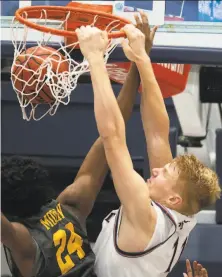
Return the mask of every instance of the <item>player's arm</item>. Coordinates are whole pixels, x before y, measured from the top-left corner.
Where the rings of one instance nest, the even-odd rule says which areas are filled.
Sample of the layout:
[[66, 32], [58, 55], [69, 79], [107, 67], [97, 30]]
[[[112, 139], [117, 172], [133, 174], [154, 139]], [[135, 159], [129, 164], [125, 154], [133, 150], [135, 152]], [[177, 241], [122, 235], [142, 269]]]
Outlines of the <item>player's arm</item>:
[[[153, 71], [151, 62], [149, 56], [147, 56], [142, 59], [138, 59], [136, 62], [140, 75], [142, 84], [141, 105], [141, 113], [143, 126], [146, 139], [148, 156], [149, 157], [150, 169], [155, 168], [162, 167], [166, 164], [172, 161], [172, 155], [169, 142], [169, 119], [161, 92]], [[142, 11], [141, 15], [142, 21], [148, 21], [147, 16]], [[145, 25], [149, 28], [149, 24]]]
[[[73, 183], [62, 192], [59, 197], [59, 201], [65, 204], [72, 206], [77, 206], [81, 213], [81, 215], [87, 216], [91, 211], [97, 195], [100, 190], [108, 170], [108, 167], [105, 155], [104, 149], [101, 138], [98, 138], [91, 148], [86, 157]], [[121, 90], [117, 99], [118, 104], [125, 122], [127, 122], [130, 117], [133, 107], [140, 82], [138, 70], [135, 63], [131, 63], [131, 66]], [[142, 20], [142, 22], [138, 20], [138, 15], [135, 15], [135, 19], [137, 20], [137, 28], [144, 32], [146, 41], [145, 45], [146, 51], [148, 55], [152, 47], [154, 36], [157, 28], [154, 28], [152, 32], [146, 32], [151, 29], [149, 29], [148, 22]]]
[[160, 89], [154, 75], [151, 62], [149, 57], [147, 55], [146, 59], [137, 62], [137, 66], [139, 70], [143, 89], [141, 97], [141, 114], [144, 131], [146, 139], [148, 158], [149, 156], [150, 169], [162, 167], [173, 160], [169, 142], [169, 119]]
[[[104, 179], [108, 171], [108, 167], [103, 145], [101, 138], [99, 137], [93, 145], [87, 155], [83, 162], [77, 175], [73, 183], [69, 186], [59, 195], [58, 200], [61, 203], [73, 207], [77, 208], [80, 212], [81, 216], [86, 217], [89, 215], [93, 207], [93, 205], [98, 194], [104, 181]], [[130, 118], [138, 89], [140, 82], [139, 74], [136, 65], [133, 63], [128, 74], [125, 82], [121, 90], [117, 99], [118, 100], [118, 104], [125, 122]]]
[[103, 136], [103, 142], [107, 159], [112, 175], [113, 181], [115, 188], [117, 194], [123, 207], [124, 213], [131, 224], [133, 228], [134, 227], [144, 231], [149, 231], [149, 228], [152, 227], [151, 221], [155, 219], [155, 215], [151, 205], [151, 202], [149, 193], [149, 189], [146, 183], [142, 177], [134, 170], [132, 161], [127, 147], [125, 135], [125, 125], [119, 122], [116, 127], [106, 132], [105, 127], [102, 131], [99, 116], [97, 111], [95, 109], [95, 113], [97, 113], [97, 125], [100, 130], [100, 135]]
[[114, 94], [110, 82], [103, 58], [103, 52], [108, 42], [107, 34], [103, 32], [102, 34], [97, 28], [81, 28], [77, 33], [80, 43], [81, 50], [88, 61], [90, 66], [90, 70], [94, 94], [94, 109], [98, 130], [103, 143], [108, 164], [112, 174], [114, 185], [118, 196], [124, 208], [125, 213], [129, 221], [138, 228], [148, 228], [147, 224], [147, 220], [143, 220], [152, 216], [152, 209], [150, 203], [149, 190], [143, 178], [133, 169], [133, 165], [127, 148], [125, 134], [125, 124]]
[[10, 249], [12, 255], [15, 260], [15, 262], [22, 262], [26, 260], [34, 261], [36, 249], [31, 236], [27, 229], [22, 225], [18, 223], [11, 223], [1, 212], [1, 242], [9, 249]]

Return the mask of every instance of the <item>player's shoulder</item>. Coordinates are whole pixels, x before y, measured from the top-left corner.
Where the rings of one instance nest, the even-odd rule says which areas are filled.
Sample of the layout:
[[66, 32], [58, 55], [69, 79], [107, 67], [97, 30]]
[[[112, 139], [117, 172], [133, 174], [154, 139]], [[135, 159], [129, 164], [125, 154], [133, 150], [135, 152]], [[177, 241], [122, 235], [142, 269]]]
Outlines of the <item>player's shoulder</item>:
[[41, 207], [40, 211], [36, 214], [28, 218], [19, 221], [26, 226], [33, 235], [37, 235], [35, 230], [41, 230], [41, 233], [45, 231], [45, 232], [52, 231], [54, 232], [56, 229], [60, 229], [64, 227], [68, 223], [66, 222], [71, 222], [77, 227], [79, 231], [85, 232], [85, 226], [79, 218], [77, 212], [67, 206], [62, 204], [59, 201], [52, 199], [50, 201]]
[[152, 203], [157, 207], [158, 207], [159, 211], [171, 220], [172, 224], [175, 226], [176, 230], [177, 233], [184, 234], [189, 234], [191, 230], [195, 227], [197, 221], [196, 220], [195, 216], [187, 216], [180, 213], [174, 210], [168, 208], [155, 202], [156, 203]]
[[195, 216], [188, 216], [181, 214], [176, 211], [169, 209], [168, 210], [169, 212], [173, 218], [176, 225], [176, 229], [177, 233], [182, 234], [180, 235], [184, 234], [185, 235], [190, 233], [195, 226], [197, 222]]
[[81, 229], [83, 228], [84, 230], [85, 225], [82, 221], [81, 215], [80, 214], [77, 209], [74, 209], [74, 208], [67, 205], [62, 204], [57, 200], [52, 199], [48, 204], [43, 207], [42, 208], [41, 219], [40, 221], [42, 222], [46, 220], [46, 222], [54, 220], [54, 224], [58, 223], [62, 224], [66, 224], [67, 220], [72, 222], [78, 227]]
[[46, 204], [41, 207], [40, 211], [36, 214], [27, 219], [27, 221], [37, 221], [44, 218], [51, 218], [51, 220], [58, 220], [62, 219], [66, 217], [73, 217], [72, 213], [64, 206], [58, 201], [54, 199], [50, 199]]
[[41, 217], [44, 215], [60, 218], [69, 218], [78, 220], [78, 215], [77, 211], [73, 208], [68, 206], [61, 203], [57, 200], [53, 199], [52, 198], [49, 202], [42, 206], [40, 212], [39, 211], [39, 216]]

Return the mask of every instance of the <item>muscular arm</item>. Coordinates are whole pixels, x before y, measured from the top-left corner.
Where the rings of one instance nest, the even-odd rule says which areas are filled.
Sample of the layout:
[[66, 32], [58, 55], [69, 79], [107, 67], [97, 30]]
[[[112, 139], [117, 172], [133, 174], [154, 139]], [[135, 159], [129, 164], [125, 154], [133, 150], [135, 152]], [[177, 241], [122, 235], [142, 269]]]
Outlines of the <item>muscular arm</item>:
[[102, 57], [96, 57], [90, 61], [90, 69], [94, 94], [94, 108], [97, 125], [100, 136], [103, 142], [106, 156], [108, 164], [111, 170], [115, 188], [125, 212], [130, 222], [135, 226], [140, 226], [148, 223], [143, 219], [148, 217], [151, 212], [151, 207], [149, 204], [150, 200], [148, 187], [139, 174], [133, 169], [133, 165], [127, 148], [125, 134], [125, 124], [114, 95]]
[[[81, 167], [75, 180], [73, 184], [68, 187], [59, 197], [59, 200], [64, 203], [66, 203], [71, 206], [77, 206], [80, 211], [81, 215], [87, 217], [91, 211], [95, 200], [98, 193], [103, 183], [105, 177], [108, 170], [108, 167], [105, 155], [104, 149], [101, 138], [98, 138], [90, 150]], [[140, 83], [140, 79], [138, 71], [135, 63], [131, 63], [131, 67], [123, 86], [118, 97], [118, 104], [124, 120], [126, 122], [129, 118], [132, 111], [133, 105], [135, 101], [136, 94]], [[135, 17], [137, 23], [137, 27], [142, 30], [145, 34], [146, 42], [146, 52], [149, 53], [151, 49], [155, 33], [157, 28], [156, 28], [151, 32], [146, 18], [144, 18], [140, 21], [137, 15]]]
[[162, 95], [158, 84], [154, 75], [151, 62], [149, 57], [147, 55], [146, 59], [140, 60], [136, 63], [140, 74], [143, 89], [141, 97], [141, 111], [142, 121], [146, 139], [148, 156], [149, 157], [150, 169], [155, 168], [162, 167], [166, 164], [172, 161], [172, 155], [169, 142], [169, 120]]
[[[82, 216], [87, 217], [91, 211], [96, 198], [100, 190], [108, 170], [108, 167], [104, 150], [103, 144], [101, 138], [98, 138], [91, 148], [86, 157], [73, 183], [68, 187], [59, 195], [58, 200], [62, 203], [71, 206], [76, 206], [80, 212]], [[136, 65], [132, 63], [130, 70], [124, 83], [117, 99], [118, 100], [118, 104], [125, 122], [129, 119], [132, 111], [138, 89], [140, 82], [139, 74]]]

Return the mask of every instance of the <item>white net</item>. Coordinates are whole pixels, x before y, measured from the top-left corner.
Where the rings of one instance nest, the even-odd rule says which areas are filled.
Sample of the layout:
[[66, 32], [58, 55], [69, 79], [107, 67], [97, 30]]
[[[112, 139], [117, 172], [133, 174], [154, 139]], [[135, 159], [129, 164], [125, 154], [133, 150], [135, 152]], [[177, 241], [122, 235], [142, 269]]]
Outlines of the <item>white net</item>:
[[[83, 74], [89, 71], [89, 66], [87, 61], [84, 57], [81, 61], [76, 61], [72, 56], [73, 51], [79, 43], [77, 42], [67, 45], [64, 44], [64, 40], [49, 34], [31, 29], [25, 25], [21, 25], [14, 17], [12, 24], [12, 42], [14, 46], [14, 57], [11, 72], [11, 77], [13, 88], [15, 91], [22, 111], [23, 119], [28, 120], [40, 120], [47, 114], [51, 115], [55, 114], [60, 104], [67, 105], [70, 101], [71, 94], [76, 88], [79, 77]], [[70, 16], [68, 11], [65, 20], [57, 22], [47, 19], [47, 11], [42, 9], [40, 19], [27, 19], [40, 25], [44, 25], [63, 30]], [[120, 41], [118, 40], [110, 40], [104, 58], [105, 64], [110, 55]], [[118, 27], [119, 21], [114, 20], [107, 26], [106, 31], [110, 32]], [[36, 42], [36, 47], [28, 48], [27, 43], [30, 39], [31, 34], [33, 38], [33, 32], [35, 33], [34, 38]], [[96, 25], [97, 17], [96, 15], [92, 26]], [[25, 12], [22, 17], [29, 18]], [[52, 44], [56, 45], [56, 49], [51, 48]]]

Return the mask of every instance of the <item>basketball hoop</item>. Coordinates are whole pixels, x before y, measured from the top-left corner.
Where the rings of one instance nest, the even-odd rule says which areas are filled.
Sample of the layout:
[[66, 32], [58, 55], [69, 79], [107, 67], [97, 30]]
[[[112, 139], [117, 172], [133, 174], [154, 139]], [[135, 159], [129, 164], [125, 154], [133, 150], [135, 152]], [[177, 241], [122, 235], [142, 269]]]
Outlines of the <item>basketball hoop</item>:
[[[18, 9], [15, 14], [12, 24], [12, 42], [14, 46], [14, 56], [11, 73], [13, 87], [17, 94], [23, 115], [23, 119], [28, 120], [32, 119], [39, 120], [47, 114], [54, 115], [58, 107], [61, 103], [67, 105], [70, 101], [71, 92], [76, 88], [79, 77], [83, 74], [89, 71], [89, 66], [87, 61], [83, 58], [82, 62], [75, 61], [71, 56], [71, 52], [78, 47], [78, 41], [75, 29], [82, 26], [91, 25], [108, 32], [109, 42], [104, 58], [106, 64], [109, 56], [119, 43], [118, 39], [124, 37], [125, 33], [119, 30], [123, 27], [131, 22], [127, 20], [111, 14], [110, 11], [104, 13], [104, 8], [97, 5], [97, 9], [84, 8], [84, 4], [76, 6], [72, 4], [67, 6], [31, 6]], [[37, 48], [27, 52], [27, 37], [30, 29], [38, 31], [38, 38], [35, 37]], [[47, 91], [47, 95], [52, 100], [43, 102], [49, 106], [46, 111], [38, 117], [36, 114], [36, 109], [46, 98], [41, 97], [42, 88]], [[59, 36], [65, 39], [61, 41], [58, 41], [59, 49], [49, 49], [53, 36]], [[40, 61], [39, 67], [34, 70], [29, 66], [34, 59]], [[22, 34], [23, 38], [18, 38], [18, 33], [21, 35], [19, 23], [23, 24]], [[39, 78], [35, 77], [35, 83], [30, 74], [39, 74]], [[21, 76], [24, 71], [28, 77], [24, 80]], [[36, 53], [44, 53], [41, 59], [41, 55]], [[62, 68], [59, 63], [63, 64]]]

